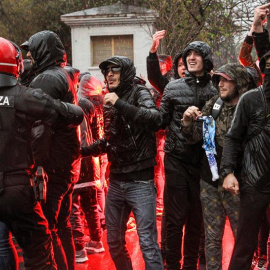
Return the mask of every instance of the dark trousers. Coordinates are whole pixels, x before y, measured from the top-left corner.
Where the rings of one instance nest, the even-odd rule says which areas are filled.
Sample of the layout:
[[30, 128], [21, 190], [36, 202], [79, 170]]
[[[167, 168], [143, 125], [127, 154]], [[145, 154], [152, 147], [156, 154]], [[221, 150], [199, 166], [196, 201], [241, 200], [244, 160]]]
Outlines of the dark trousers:
[[0, 223], [0, 269], [17, 270], [18, 268], [18, 258], [16, 250], [12, 240], [12, 235], [5, 223], [1, 222]]
[[253, 187], [244, 183], [240, 191], [240, 201], [239, 220], [237, 233], [236, 238], [235, 245], [229, 267], [229, 270], [249, 270], [251, 266], [254, 251], [257, 245], [258, 235], [262, 219], [270, 202], [270, 194], [259, 192]]
[[72, 193], [74, 188], [74, 184], [69, 182], [69, 178], [62, 175], [56, 174], [48, 174], [49, 178], [47, 189], [47, 199], [46, 203], [42, 207], [49, 224], [49, 228], [51, 232], [53, 241], [53, 247], [55, 255], [55, 259], [58, 269], [59, 270], [75, 270], [75, 248], [73, 240], [72, 232], [72, 228], [70, 223], [70, 219], [72, 199]]
[[88, 225], [91, 240], [100, 241], [102, 236], [102, 233], [100, 221], [98, 209], [97, 194], [97, 189], [94, 187], [87, 187], [85, 188], [75, 189], [73, 195], [72, 207], [72, 211], [70, 219], [72, 226], [75, 245], [76, 250], [80, 250], [84, 248], [84, 225], [82, 221], [81, 214], [81, 208], [83, 212]]
[[166, 262], [168, 270], [176, 270], [180, 269], [180, 264], [182, 249], [182, 242], [183, 228], [185, 225], [184, 248], [184, 260], [183, 269], [188, 270], [193, 270], [197, 269], [197, 264], [201, 231], [202, 213], [200, 198], [200, 187], [199, 183], [200, 179], [200, 172], [199, 168], [185, 164], [173, 157], [166, 154], [165, 157], [165, 175], [166, 179], [164, 195], [164, 204], [166, 215]]
[[269, 224], [267, 215], [266, 212], [264, 216], [263, 216], [261, 225], [259, 233], [258, 242], [258, 246], [257, 255], [258, 257], [267, 256], [267, 245], [269, 234]]
[[[55, 270], [56, 268], [53, 256], [51, 236], [50, 232], [48, 228], [48, 223], [43, 214], [40, 204], [35, 202], [33, 189], [30, 185], [30, 179], [29, 181], [29, 185], [23, 185], [6, 187], [3, 194], [0, 195], [0, 221], [6, 224], [7, 228], [12, 232], [23, 252], [24, 264], [26, 270]], [[4, 251], [1, 251], [1, 256], [4, 255]], [[10, 269], [8, 268], [0, 268], [3, 269]]]

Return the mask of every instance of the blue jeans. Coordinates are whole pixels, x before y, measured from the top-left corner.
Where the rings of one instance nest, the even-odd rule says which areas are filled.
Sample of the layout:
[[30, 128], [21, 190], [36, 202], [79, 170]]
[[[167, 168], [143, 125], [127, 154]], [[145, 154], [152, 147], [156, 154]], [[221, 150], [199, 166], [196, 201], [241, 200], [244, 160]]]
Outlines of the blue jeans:
[[9, 230], [5, 224], [5, 223], [0, 222], [0, 269], [5, 269], [14, 270], [18, 269], [17, 253], [16, 252], [14, 245], [13, 246], [12, 236]]
[[125, 234], [126, 230], [126, 225], [131, 211], [133, 212], [137, 225], [137, 230], [141, 249], [145, 263], [145, 270], [164, 270], [161, 254], [157, 241], [156, 216], [156, 191], [154, 181], [128, 181], [130, 182], [114, 181], [116, 180], [110, 182], [106, 200], [105, 215], [107, 230], [107, 240], [110, 253], [117, 270], [133, 270], [130, 257], [126, 248]]

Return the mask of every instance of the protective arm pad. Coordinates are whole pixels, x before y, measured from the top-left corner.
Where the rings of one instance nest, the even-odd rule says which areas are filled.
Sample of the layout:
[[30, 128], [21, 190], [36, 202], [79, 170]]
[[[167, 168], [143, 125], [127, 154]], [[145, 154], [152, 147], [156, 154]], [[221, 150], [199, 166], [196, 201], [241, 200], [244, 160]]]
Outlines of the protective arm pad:
[[[60, 101], [61, 104], [59, 104], [61, 108], [60, 110], [56, 108], [56, 112], [57, 110], [65, 119], [65, 124], [70, 125], [78, 126], [79, 125], [82, 123], [84, 115], [83, 116], [83, 111], [80, 107], [73, 104], [62, 102]], [[58, 101], [55, 102], [59, 102], [59, 99]]]

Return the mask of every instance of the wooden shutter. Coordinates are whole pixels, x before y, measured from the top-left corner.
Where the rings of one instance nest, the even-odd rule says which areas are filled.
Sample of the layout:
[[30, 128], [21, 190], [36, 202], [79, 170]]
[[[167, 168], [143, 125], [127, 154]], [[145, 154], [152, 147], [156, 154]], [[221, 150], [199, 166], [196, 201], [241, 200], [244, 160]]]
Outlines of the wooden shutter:
[[131, 35], [122, 35], [120, 36], [92, 36], [91, 38], [92, 50], [92, 66], [98, 66], [101, 62], [114, 55], [118, 55], [125, 56], [133, 60], [134, 59], [133, 46], [133, 36]]

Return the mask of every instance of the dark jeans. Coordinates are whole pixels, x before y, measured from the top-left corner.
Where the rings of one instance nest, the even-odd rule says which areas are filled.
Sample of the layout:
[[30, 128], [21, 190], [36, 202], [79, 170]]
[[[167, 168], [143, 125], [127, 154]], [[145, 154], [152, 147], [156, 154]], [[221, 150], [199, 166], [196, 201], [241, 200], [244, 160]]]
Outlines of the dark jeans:
[[[56, 268], [53, 256], [51, 236], [50, 232], [48, 228], [48, 223], [43, 214], [40, 204], [35, 202], [33, 189], [30, 185], [24, 185], [5, 187], [4, 193], [0, 195], [0, 221], [6, 224], [7, 228], [12, 232], [23, 252], [24, 264], [26, 270], [55, 270]], [[8, 269], [7, 267], [2, 269]]]
[[229, 267], [229, 270], [250, 270], [251, 265], [253, 256], [257, 243], [258, 235], [262, 219], [270, 202], [270, 194], [259, 192], [253, 187], [244, 183], [240, 191], [240, 201], [239, 220], [237, 233], [236, 238], [235, 245]]
[[62, 175], [54, 174], [52, 175], [48, 174], [49, 178], [47, 189], [47, 199], [46, 203], [42, 207], [49, 224], [49, 228], [51, 232], [53, 241], [53, 247], [55, 256], [55, 260], [58, 268], [58, 270], [75, 270], [75, 248], [73, 240], [71, 224], [70, 223], [71, 206], [72, 202], [72, 193], [74, 188], [74, 184], [69, 182], [69, 178]]
[[166, 216], [165, 209], [163, 209], [161, 221], [161, 240], [160, 242], [161, 250], [163, 261], [166, 261]]
[[76, 250], [80, 250], [84, 248], [84, 225], [82, 221], [81, 214], [81, 208], [83, 212], [88, 225], [91, 240], [100, 241], [102, 236], [102, 232], [98, 210], [97, 193], [96, 188], [92, 187], [87, 187], [85, 188], [75, 189], [72, 198], [72, 211], [70, 219], [72, 226], [75, 245]]
[[12, 235], [7, 227], [5, 223], [0, 222], [0, 269], [17, 270], [18, 268], [18, 258], [15, 247], [12, 240]]
[[126, 225], [131, 211], [133, 212], [136, 222], [139, 241], [145, 264], [145, 270], [164, 270], [161, 254], [157, 242], [156, 213], [156, 190], [153, 180], [147, 181], [131, 181], [127, 182], [117, 181], [110, 181], [106, 202], [105, 213], [107, 229], [107, 240], [110, 253], [117, 270], [129, 270], [133, 269], [130, 257], [126, 248], [125, 234], [126, 230]]
[[199, 183], [200, 179], [200, 172], [199, 168], [184, 164], [177, 159], [166, 154], [165, 155], [165, 177], [166, 179], [164, 195], [164, 205], [166, 213], [166, 227], [167, 231], [166, 248], [166, 264], [168, 270], [176, 270], [180, 269], [180, 264], [182, 249], [182, 242], [183, 228], [185, 224], [184, 249], [184, 260], [183, 269], [188, 270], [193, 270], [197, 269], [197, 265], [200, 239], [201, 232], [202, 212], [200, 200], [200, 187]]

